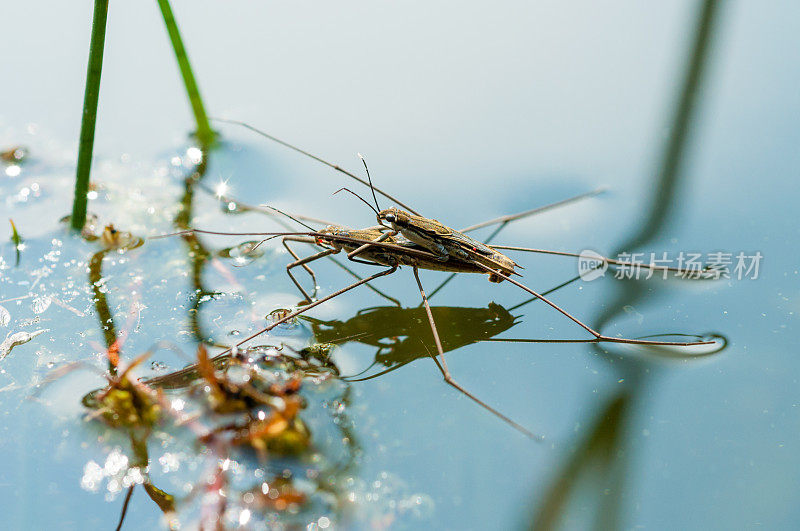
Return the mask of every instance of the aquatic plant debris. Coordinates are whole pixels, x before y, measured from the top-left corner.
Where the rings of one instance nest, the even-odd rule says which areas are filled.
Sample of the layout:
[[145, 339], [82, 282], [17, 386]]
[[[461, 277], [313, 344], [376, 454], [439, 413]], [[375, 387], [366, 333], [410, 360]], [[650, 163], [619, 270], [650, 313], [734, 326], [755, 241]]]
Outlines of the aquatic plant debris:
[[15, 252], [15, 267], [19, 265], [21, 256], [20, 252], [23, 248], [22, 243], [22, 239], [19, 233], [13, 220], [9, 217], [9, 222], [12, 230], [11, 239], [14, 246]]
[[13, 164], [20, 163], [24, 161], [28, 154], [28, 149], [23, 146], [14, 146], [14, 147], [4, 150], [0, 154], [0, 160], [7, 164]]
[[2, 361], [11, 351], [14, 347], [27, 343], [37, 336], [45, 332], [49, 332], [49, 329], [40, 329], [33, 332], [28, 332], [22, 331], [14, 333], [9, 333], [4, 341], [0, 345], [0, 361]]

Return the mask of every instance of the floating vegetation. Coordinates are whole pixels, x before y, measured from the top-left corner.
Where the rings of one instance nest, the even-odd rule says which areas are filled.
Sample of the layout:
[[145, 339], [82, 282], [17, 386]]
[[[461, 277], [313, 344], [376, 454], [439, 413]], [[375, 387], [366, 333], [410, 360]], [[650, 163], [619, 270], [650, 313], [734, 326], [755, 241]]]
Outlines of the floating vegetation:
[[[80, 236], [87, 241], [95, 241], [100, 237], [97, 233], [100, 221], [96, 214], [90, 212], [85, 215], [83, 227], [80, 232]], [[61, 217], [59, 222], [72, 226], [72, 219], [71, 215]]]
[[[151, 353], [146, 353], [136, 358], [117, 376], [108, 377], [109, 383], [107, 388], [90, 393], [83, 398], [82, 403], [88, 408], [94, 411], [92, 418], [99, 418], [113, 428], [123, 428], [131, 430], [143, 429], [149, 432], [161, 418], [162, 408], [155, 391], [131, 378], [131, 371], [143, 362]], [[117, 366], [118, 353], [109, 352], [109, 362]]]
[[131, 250], [143, 245], [144, 241], [142, 238], [135, 236], [129, 232], [121, 231], [115, 229], [113, 224], [108, 224], [103, 230], [99, 237], [102, 244], [107, 250], [115, 250], [124, 251]]
[[4, 341], [0, 345], [0, 362], [10, 353], [13, 348], [24, 344], [30, 341], [39, 335], [48, 331], [47, 329], [41, 329], [33, 332], [20, 331], [13, 333], [9, 332]]
[[28, 148], [21, 146], [17, 146], [0, 151], [0, 160], [7, 164], [18, 164], [24, 162], [28, 158], [29, 152]]
[[[117, 449], [109, 455], [104, 466], [88, 463], [82, 481], [84, 488], [96, 490], [100, 481], [110, 477], [109, 489], [128, 488], [141, 484], [171, 520], [177, 522], [182, 508], [191, 508], [193, 499], [202, 492], [201, 512], [206, 523], [242, 520], [244, 514], [292, 513], [293, 518], [308, 518], [315, 511], [324, 510], [332, 519], [353, 496], [339, 491], [346, 483], [340, 476], [349, 474], [357, 454], [354, 437], [348, 430], [349, 422], [336, 421], [347, 450], [349, 464], [339, 463], [323, 455], [313, 443], [312, 432], [300, 415], [311, 397], [301, 394], [306, 386], [324, 388], [328, 379], [320, 377], [327, 365], [329, 374], [334, 373], [328, 360], [324, 365], [308, 362], [313, 356], [267, 347], [244, 349], [221, 360], [210, 360], [202, 344], [197, 351], [196, 363], [190, 368], [141, 381], [132, 378], [132, 371], [150, 356], [150, 352], [140, 355], [116, 376], [108, 376], [108, 387], [88, 393], [82, 403], [91, 411], [89, 418], [125, 434], [131, 441], [131, 455]], [[155, 428], [181, 440], [193, 439], [198, 457], [179, 457], [169, 451], [157, 459], [166, 472], [179, 471], [182, 461], [205, 460], [204, 455], [216, 463], [181, 496], [169, 495], [151, 483], [148, 472], [152, 467], [147, 440], [153, 438]], [[342, 408], [331, 412], [337, 419], [345, 414]], [[244, 479], [253, 475], [259, 480], [255, 485]], [[347, 396], [336, 399], [343, 404], [347, 403]], [[109, 353], [109, 361], [117, 359]], [[302, 469], [302, 481], [297, 475]]]
[[52, 303], [52, 298], [47, 295], [35, 297], [30, 304], [31, 311], [35, 314], [42, 314], [49, 308]]
[[279, 324], [286, 328], [293, 326], [298, 321], [293, 315], [293, 311], [285, 308], [280, 308], [272, 311], [264, 317], [269, 324]]
[[22, 239], [13, 220], [9, 218], [9, 223], [10, 223], [12, 232], [11, 235], [11, 240], [14, 246], [15, 252], [15, 266], [19, 265], [21, 257], [21, 252], [24, 248], [23, 240]]

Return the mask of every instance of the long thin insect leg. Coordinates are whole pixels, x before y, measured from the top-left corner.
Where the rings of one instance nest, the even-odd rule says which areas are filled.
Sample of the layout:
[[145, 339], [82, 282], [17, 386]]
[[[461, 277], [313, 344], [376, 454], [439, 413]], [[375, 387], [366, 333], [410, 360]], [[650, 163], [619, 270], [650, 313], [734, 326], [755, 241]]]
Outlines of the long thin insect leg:
[[[595, 190], [556, 202], [515, 214], [503, 216], [479, 223], [460, 230], [460, 232], [464, 233], [472, 231], [495, 224], [500, 225], [482, 242], [488, 245], [509, 223], [553, 209], [573, 203], [578, 201], [596, 196], [604, 192], [604, 189], [600, 188]], [[457, 274], [452, 272], [438, 287], [431, 292], [429, 298], [431, 298], [448, 284]]]
[[[254, 333], [240, 341], [233, 346], [228, 348], [211, 358], [209, 362], [213, 363], [231, 354], [234, 349], [265, 333], [303, 313], [354, 288], [383, 276], [389, 275], [397, 270], [397, 265], [360, 280], [336, 291], [327, 296], [312, 302], [294, 311], [275, 321], [268, 326]], [[182, 369], [180, 373], [187, 373], [197, 368], [196, 363]], [[145, 383], [151, 384], [160, 378], [158, 377], [145, 381]]]
[[[285, 242], [287, 240], [296, 241], [313, 245], [316, 245], [314, 239], [309, 237], [286, 237], [283, 244], [292, 255], [294, 257], [299, 260], [299, 257], [289, 248]], [[401, 303], [396, 299], [382, 292], [370, 284], [366, 284], [367, 288], [371, 290], [380, 296], [390, 301], [399, 307], [401, 307]], [[357, 274], [341, 262], [329, 255], [330, 260], [343, 269], [353, 277], [360, 280], [362, 277]], [[304, 265], [303, 267], [309, 272], [316, 288], [316, 280], [313, 271], [308, 267]], [[373, 229], [384, 230], [387, 228], [383, 226], [377, 226], [366, 229], [367, 230]], [[363, 262], [372, 265], [376, 265], [375, 263], [369, 262]], [[358, 260], [354, 260], [352, 261], [362, 262]]]
[[339, 251], [332, 249], [327, 249], [305, 258], [298, 260], [287, 265], [286, 269], [287, 273], [298, 288], [306, 298], [306, 300], [311, 301], [312, 297], [304, 290], [298, 281], [291, 272], [291, 269], [297, 266], [302, 266], [308, 270], [311, 274], [312, 281], [314, 282], [314, 288], [313, 292], [315, 296], [317, 292], [315, 275], [311, 271], [306, 265], [308, 263], [333, 254]]
[[302, 266], [309, 274], [314, 285], [314, 296], [316, 293], [316, 278], [314, 272], [307, 264], [313, 261], [338, 252], [336, 249], [327, 249], [302, 259], [292, 250], [288, 244], [291, 239], [287, 237], [282, 240], [283, 245], [296, 260], [286, 266], [287, 273], [291, 279], [308, 301], [312, 301], [312, 296], [307, 293], [293, 274], [292, 275], [291, 269], [298, 266]]
[[519, 424], [478, 398], [455, 381], [452, 377], [448, 369], [437, 328], [423, 287], [420, 280], [417, 267], [413, 267], [414, 275], [422, 297], [435, 343], [441, 363], [432, 355], [433, 358], [443, 375], [445, 382], [459, 391], [482, 407], [496, 416], [520, 432], [533, 439], [540, 440], [544, 438], [531, 432]]
[[594, 336], [597, 341], [658, 346], [690, 346], [714, 344], [714, 341], [682, 342], [668, 342], [641, 340], [606, 336], [596, 331], [544, 296], [501, 272], [494, 270], [477, 262], [477, 265], [491, 274], [495, 274], [499, 276], [538, 298], [571, 320], [585, 330]]
[[[366, 284], [366, 287], [380, 296], [393, 303], [398, 307], [402, 307], [400, 301], [376, 288], [370, 284]], [[356, 279], [361, 279], [362, 277], [349, 268], [343, 263], [331, 256], [330, 260], [334, 262], [334, 263]]]
[[[609, 264], [624, 267], [632, 267], [649, 269], [656, 271], [672, 272], [692, 278], [712, 278], [713, 270], [707, 266], [700, 270], [695, 270], [656, 265], [647, 263], [639, 263], [627, 262], [609, 258], [601, 255], [595, 255]], [[496, 249], [545, 254], [581, 258], [582, 255], [575, 253], [542, 249], [513, 246], [491, 245], [489, 246]]]
[[397, 266], [392, 266], [385, 270], [381, 271], [338, 290], [333, 293], [295, 310], [275, 321], [266, 327], [236, 343], [233, 347], [227, 349], [215, 356], [209, 361], [213, 361], [231, 352], [233, 348], [237, 348], [249, 341], [273, 329], [279, 325], [294, 318], [299, 315], [313, 308], [361, 285], [383, 276], [389, 275], [397, 270]]
[[[581, 278], [580, 275], [576, 275], [576, 276], [542, 293], [542, 295], [547, 295], [563, 288], [572, 283], [577, 281]], [[528, 304], [529, 303], [541, 299], [537, 295], [522, 302], [508, 308], [506, 310], [510, 312]]]
[[[254, 211], [274, 218], [278, 215], [273, 211], [266, 208], [261, 205], [255, 205], [243, 202], [233, 195], [224, 194], [220, 194], [218, 190], [215, 190], [203, 182], [197, 182], [196, 185], [208, 194], [213, 196], [223, 203], [234, 203], [239, 210], [244, 211]], [[294, 217], [301, 220], [324, 225], [331, 225], [336, 223], [325, 220], [299, 214], [290, 214]]]
[[496, 218], [473, 225], [460, 230], [460, 232], [465, 233], [494, 224], [500, 223], [504, 224], [537, 214], [552, 209], [567, 205], [568, 204], [599, 195], [605, 191], [602, 187], [595, 190], [556, 202], [515, 214], [507, 215]]
[[[371, 242], [363, 245], [354, 250], [347, 254], [348, 259], [352, 259], [361, 253], [373, 246]], [[391, 231], [383, 233], [378, 239], [374, 240], [375, 243], [382, 242], [391, 237], [397, 235], [397, 231]]]
[[307, 232], [226, 232], [197, 229], [188, 229], [170, 233], [147, 237], [150, 240], [160, 239], [178, 236], [196, 234], [202, 234], [228, 236], [269, 236], [265, 239], [290, 235], [296, 235], [301, 236], [310, 234]]

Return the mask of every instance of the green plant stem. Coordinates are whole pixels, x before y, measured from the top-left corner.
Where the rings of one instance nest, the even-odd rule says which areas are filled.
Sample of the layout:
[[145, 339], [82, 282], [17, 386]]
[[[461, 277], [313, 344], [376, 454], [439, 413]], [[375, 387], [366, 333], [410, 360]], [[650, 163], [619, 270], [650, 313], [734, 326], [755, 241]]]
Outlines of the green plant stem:
[[15, 263], [15, 267], [19, 266], [21, 255], [20, 248], [21, 250], [22, 239], [18, 232], [18, 231], [12, 218], [8, 218], [12, 229], [12, 236], [11, 240], [14, 245], [16, 258]]
[[158, 2], [171, 43], [178, 63], [197, 126], [196, 136], [199, 142], [205, 147], [210, 146], [214, 142], [215, 134], [210, 125], [197, 84], [172, 11], [168, 0], [158, 0]]
[[76, 180], [72, 214], [70, 219], [72, 228], [76, 230], [81, 230], [85, 224], [87, 208], [87, 196], [89, 185], [99, 94], [109, 0], [95, 0], [91, 38], [81, 126], [76, 176]]

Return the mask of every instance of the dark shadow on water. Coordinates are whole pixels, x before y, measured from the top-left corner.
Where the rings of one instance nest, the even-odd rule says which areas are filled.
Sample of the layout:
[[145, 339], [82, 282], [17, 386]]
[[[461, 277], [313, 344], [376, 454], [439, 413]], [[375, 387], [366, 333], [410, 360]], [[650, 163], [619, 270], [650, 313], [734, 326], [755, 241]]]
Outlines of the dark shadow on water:
[[[330, 320], [326, 321], [304, 316], [300, 318], [309, 323], [316, 342], [339, 344], [346, 342], [357, 342], [377, 348], [373, 362], [365, 370], [345, 378], [349, 381], [367, 380], [397, 369], [420, 358], [429, 358], [435, 347], [427, 315], [423, 308], [401, 308], [394, 306], [364, 308], [347, 320]], [[443, 350], [449, 352], [497, 335], [511, 328], [519, 321], [499, 304], [490, 303], [487, 308], [433, 306], [431, 310], [439, 332]], [[385, 369], [371, 375], [365, 374], [376, 365]]]

